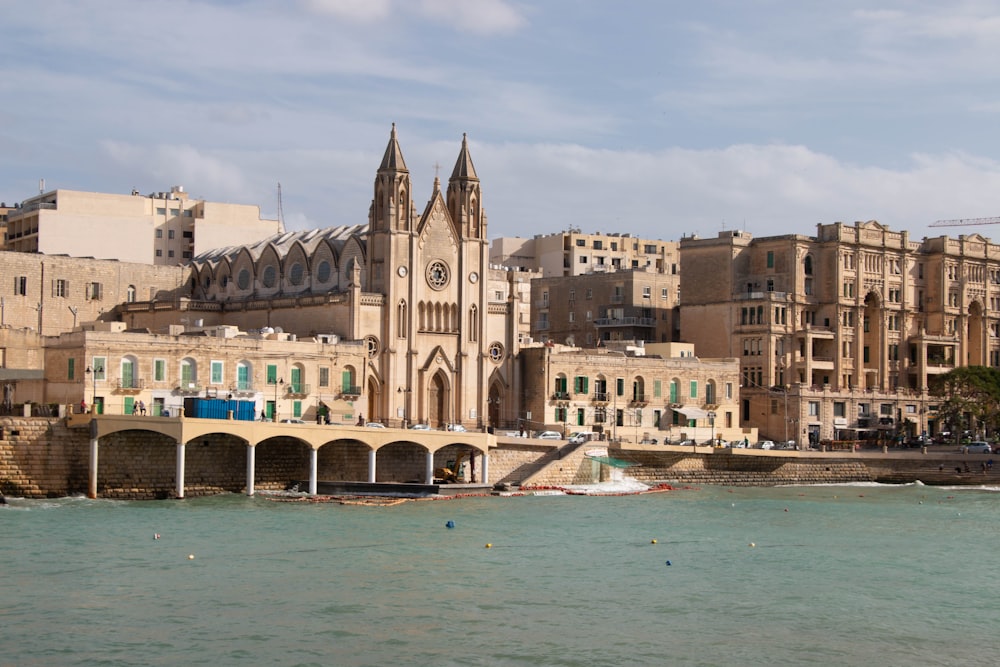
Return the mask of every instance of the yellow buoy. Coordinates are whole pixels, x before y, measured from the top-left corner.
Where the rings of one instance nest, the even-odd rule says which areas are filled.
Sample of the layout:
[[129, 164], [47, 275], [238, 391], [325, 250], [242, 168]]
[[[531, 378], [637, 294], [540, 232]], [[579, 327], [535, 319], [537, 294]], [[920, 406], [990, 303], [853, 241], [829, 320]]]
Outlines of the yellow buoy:
[[486, 543], [485, 546], [486, 549], [490, 549], [492, 546], [492, 544], [490, 543]]

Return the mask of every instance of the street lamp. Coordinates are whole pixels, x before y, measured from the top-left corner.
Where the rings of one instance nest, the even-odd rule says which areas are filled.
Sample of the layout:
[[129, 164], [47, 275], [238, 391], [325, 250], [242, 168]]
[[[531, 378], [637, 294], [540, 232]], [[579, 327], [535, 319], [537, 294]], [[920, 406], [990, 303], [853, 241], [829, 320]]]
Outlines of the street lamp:
[[278, 399], [279, 385], [283, 387], [283, 377], [275, 384], [275, 390], [274, 411], [272, 417], [273, 422], [278, 422]]
[[710, 423], [711, 431], [711, 442], [714, 447], [715, 436], [714, 433], [714, 426], [716, 415], [715, 411], [709, 411], [707, 415]]
[[91, 412], [95, 412], [96, 404], [96, 383], [98, 375], [99, 374], [103, 373], [103, 367], [99, 366], [96, 366], [92, 369], [89, 365], [85, 370], [85, 375], [88, 377], [92, 377], [92, 393]]

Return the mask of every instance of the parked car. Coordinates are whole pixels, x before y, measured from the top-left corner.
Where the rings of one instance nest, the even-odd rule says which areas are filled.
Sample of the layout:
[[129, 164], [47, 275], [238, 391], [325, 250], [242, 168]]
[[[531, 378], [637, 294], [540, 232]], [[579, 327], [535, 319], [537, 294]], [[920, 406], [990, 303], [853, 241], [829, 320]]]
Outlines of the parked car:
[[758, 443], [757, 448], [764, 450], [770, 450], [775, 448], [775, 443], [769, 440], [765, 440]]
[[981, 441], [974, 441], [963, 447], [963, 451], [969, 453], [993, 453], [993, 449], [989, 443]]
[[596, 433], [589, 431], [578, 431], [570, 434], [568, 441], [571, 444], [580, 444], [591, 440], [596, 439]]
[[413, 424], [409, 427], [411, 430], [424, 430], [426, 431], [433, 430], [428, 424], [417, 423]]
[[562, 434], [556, 431], [542, 431], [535, 434], [536, 439], [557, 440], [562, 440], [563, 438]]
[[369, 428], [385, 428], [387, 427], [383, 424], [379, 422], [366, 422], [365, 426]]
[[302, 424], [306, 423], [303, 420], [295, 418], [292, 418], [288, 419], [283, 419], [282, 418], [281, 423], [293, 424]]
[[467, 430], [463, 425], [459, 424], [449, 424], [445, 427], [447, 431], [458, 432], [466, 432]]

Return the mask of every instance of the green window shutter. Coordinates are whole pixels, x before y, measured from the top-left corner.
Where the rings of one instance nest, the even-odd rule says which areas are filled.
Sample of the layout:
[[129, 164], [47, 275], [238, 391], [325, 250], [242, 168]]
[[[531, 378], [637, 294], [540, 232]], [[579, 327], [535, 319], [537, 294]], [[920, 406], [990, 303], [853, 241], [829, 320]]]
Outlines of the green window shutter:
[[67, 375], [67, 379], [71, 381], [75, 379], [75, 358], [69, 358], [68, 361]]
[[266, 367], [266, 384], [273, 385], [277, 383], [277, 366], [273, 364], [268, 364]]
[[690, 398], [698, 398], [698, 381], [690, 381]]
[[296, 399], [293, 403], [293, 417], [298, 418], [302, 416], [302, 401]]

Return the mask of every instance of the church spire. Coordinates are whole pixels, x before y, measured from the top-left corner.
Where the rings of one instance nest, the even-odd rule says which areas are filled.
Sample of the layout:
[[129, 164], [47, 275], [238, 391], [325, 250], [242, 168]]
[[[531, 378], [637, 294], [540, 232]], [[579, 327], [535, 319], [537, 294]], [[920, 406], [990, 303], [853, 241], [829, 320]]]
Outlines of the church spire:
[[470, 155], [466, 133], [463, 133], [462, 147], [450, 180], [462, 179], [467, 180], [474, 180], [478, 181], [478, 177]]
[[468, 145], [467, 135], [463, 133], [462, 147], [448, 184], [446, 199], [449, 211], [462, 236], [469, 238], [485, 238], [485, 216], [482, 211], [480, 182], [472, 161]]
[[395, 123], [392, 123], [391, 136], [382, 161], [378, 171], [397, 171], [408, 172], [398, 141]]
[[376, 176], [371, 216], [371, 231], [405, 231], [409, 224], [409, 213], [412, 205], [410, 178], [398, 141], [395, 123], [393, 123], [390, 138], [383, 159]]

